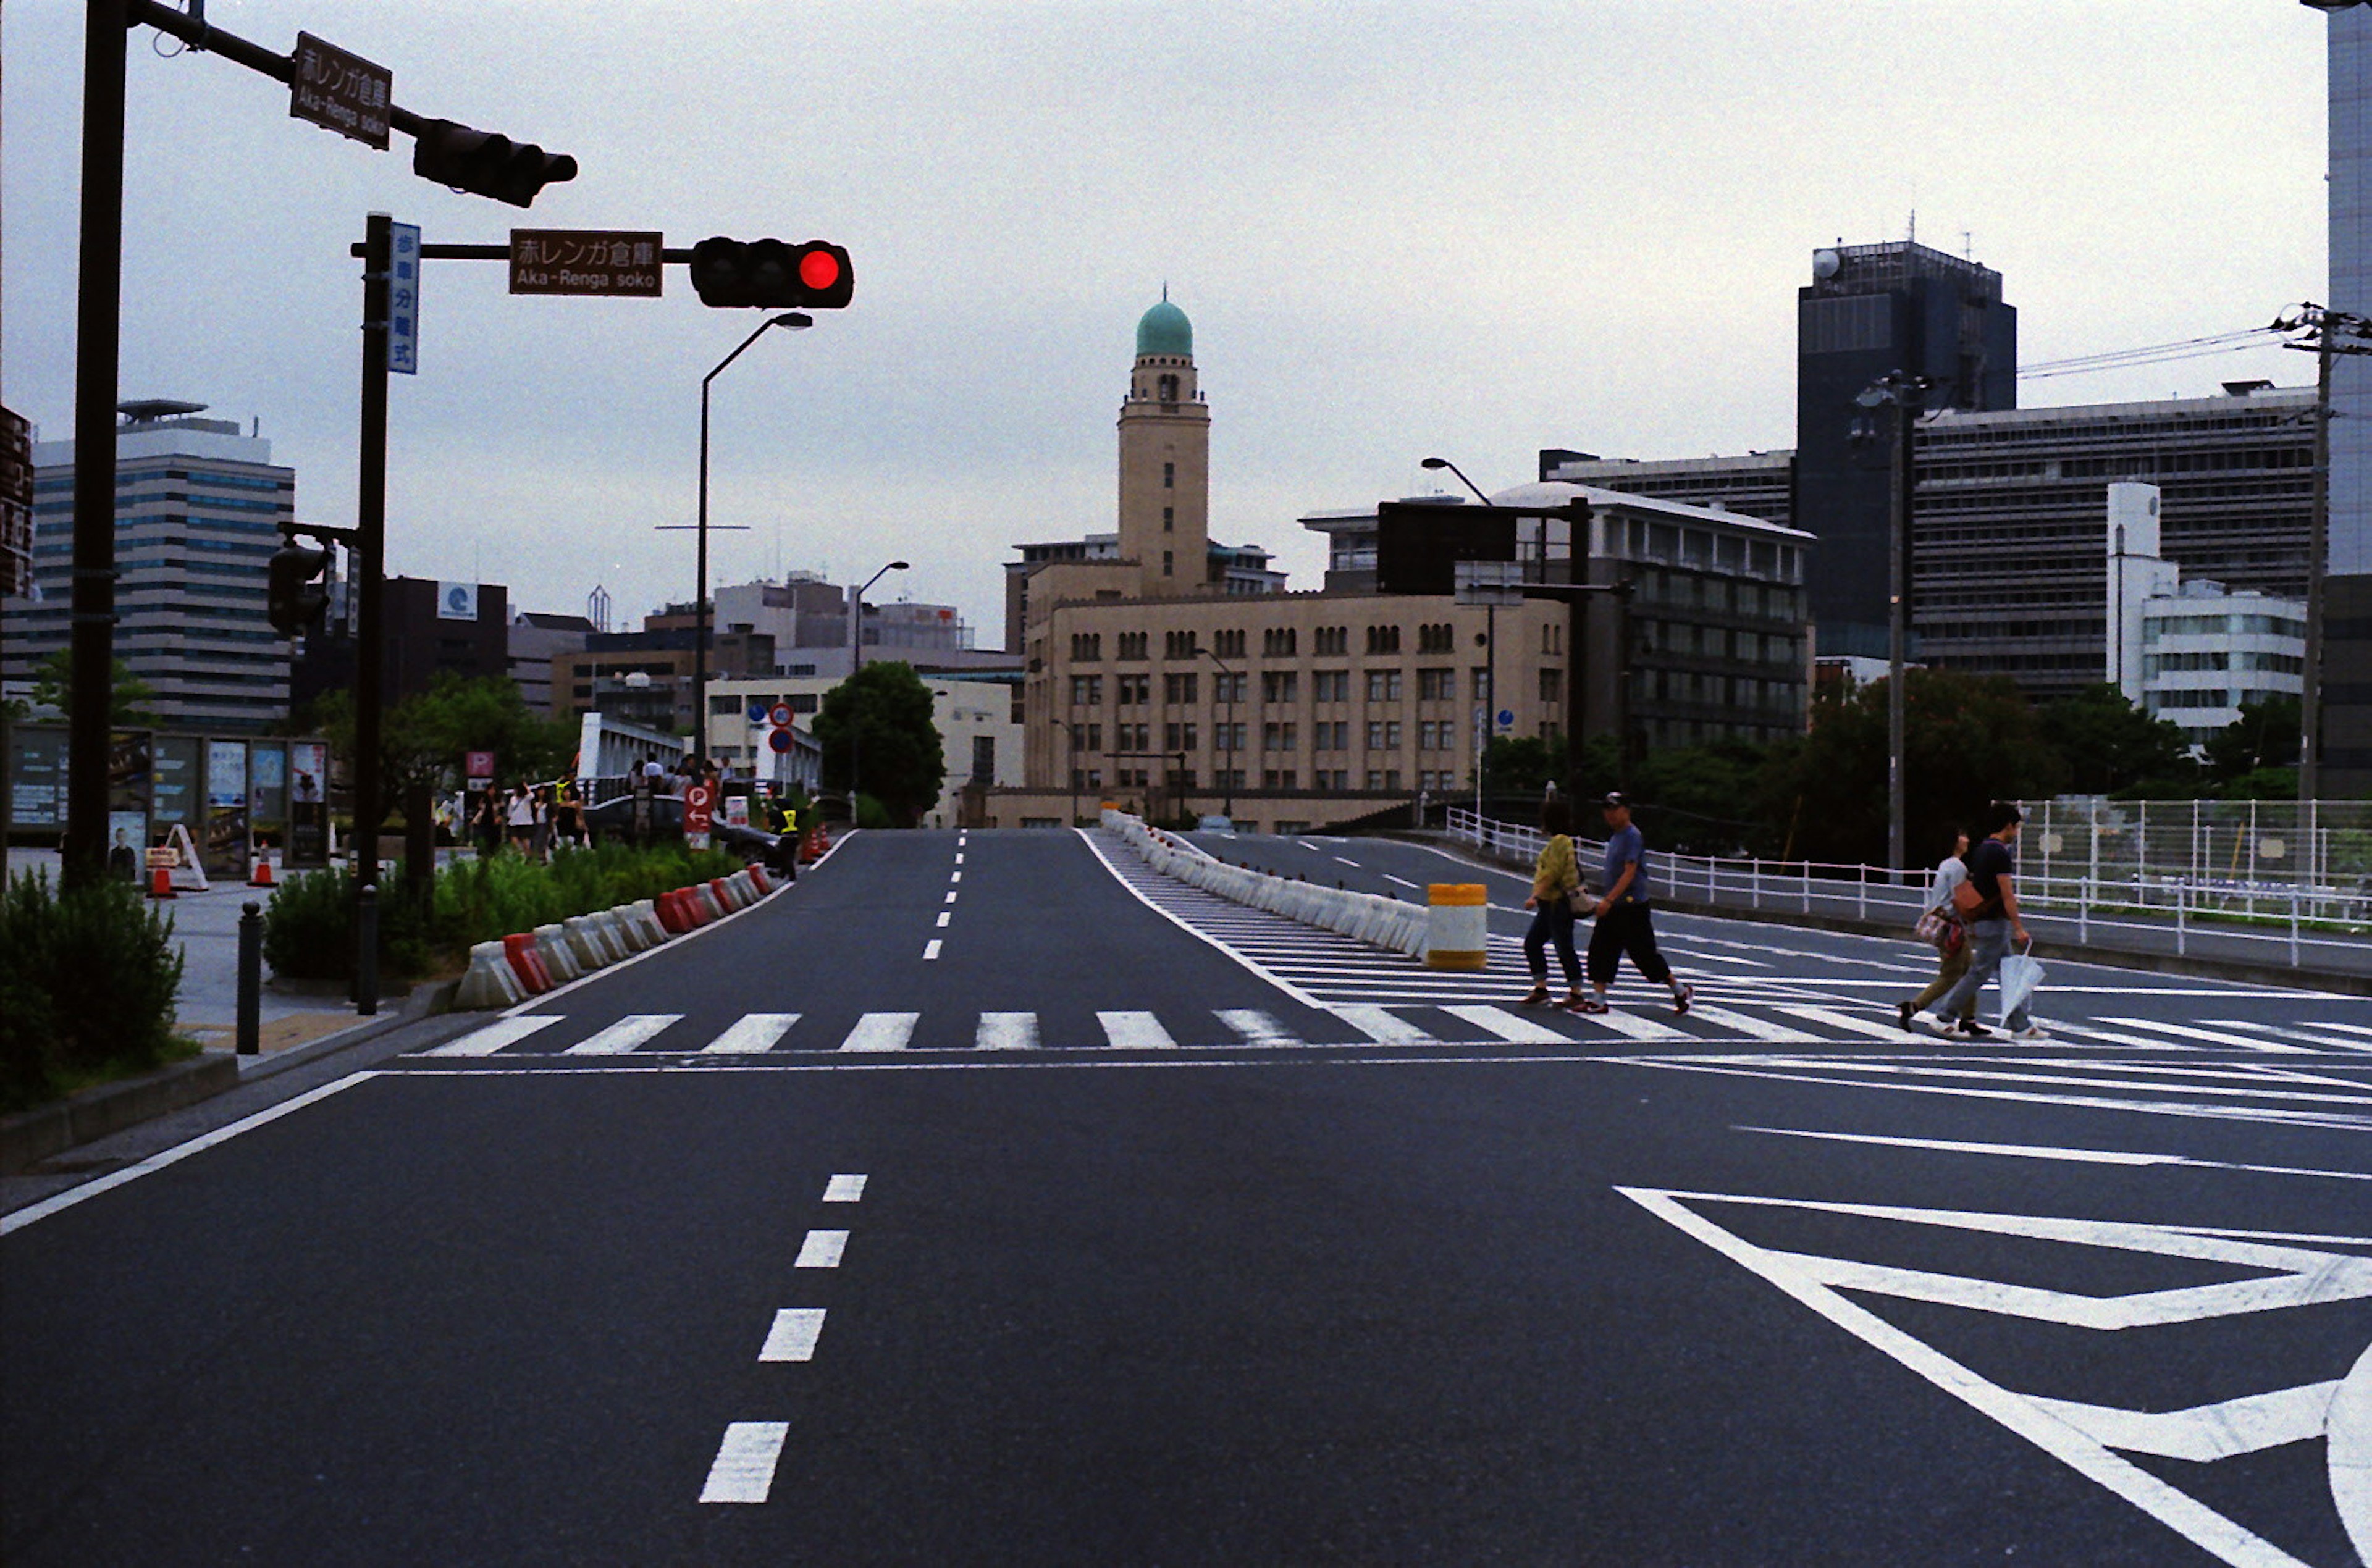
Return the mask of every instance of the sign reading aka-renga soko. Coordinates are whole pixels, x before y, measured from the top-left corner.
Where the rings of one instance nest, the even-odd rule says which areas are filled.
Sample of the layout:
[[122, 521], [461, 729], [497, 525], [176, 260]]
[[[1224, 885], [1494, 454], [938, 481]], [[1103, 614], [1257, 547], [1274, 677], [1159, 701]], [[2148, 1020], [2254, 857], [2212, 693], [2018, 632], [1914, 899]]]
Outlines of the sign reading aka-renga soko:
[[657, 231], [513, 230], [510, 238], [510, 293], [658, 297], [662, 291], [663, 235]]
[[391, 103], [391, 71], [311, 35], [299, 32], [292, 62], [290, 114], [384, 151], [390, 146], [389, 126]]

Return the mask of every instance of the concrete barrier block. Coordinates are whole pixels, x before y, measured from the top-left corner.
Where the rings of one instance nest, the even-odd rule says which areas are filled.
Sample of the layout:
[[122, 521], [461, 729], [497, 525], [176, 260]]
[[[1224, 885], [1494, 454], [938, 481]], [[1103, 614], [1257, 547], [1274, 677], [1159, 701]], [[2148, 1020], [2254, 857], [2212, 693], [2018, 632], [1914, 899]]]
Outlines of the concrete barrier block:
[[567, 982], [582, 977], [584, 970], [569, 951], [564, 928], [557, 923], [536, 927], [533, 933], [535, 949], [556, 984]]
[[457, 1010], [487, 1010], [514, 1005], [526, 999], [527, 994], [505, 956], [503, 943], [498, 939], [473, 945], [470, 952], [470, 968], [459, 984], [454, 1004]]

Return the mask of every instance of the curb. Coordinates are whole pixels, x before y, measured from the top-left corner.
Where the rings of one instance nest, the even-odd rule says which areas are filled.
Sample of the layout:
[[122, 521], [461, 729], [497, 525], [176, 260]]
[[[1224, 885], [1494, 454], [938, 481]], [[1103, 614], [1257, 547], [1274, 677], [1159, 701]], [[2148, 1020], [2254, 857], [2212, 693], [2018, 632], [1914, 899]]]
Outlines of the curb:
[[366, 1019], [304, 1044], [267, 1056], [242, 1058], [228, 1051], [211, 1051], [144, 1075], [82, 1091], [62, 1101], [0, 1119], [0, 1176], [15, 1176], [43, 1161], [152, 1119], [185, 1109], [232, 1089], [265, 1079], [447, 1010], [457, 981], [413, 986], [401, 1010]]

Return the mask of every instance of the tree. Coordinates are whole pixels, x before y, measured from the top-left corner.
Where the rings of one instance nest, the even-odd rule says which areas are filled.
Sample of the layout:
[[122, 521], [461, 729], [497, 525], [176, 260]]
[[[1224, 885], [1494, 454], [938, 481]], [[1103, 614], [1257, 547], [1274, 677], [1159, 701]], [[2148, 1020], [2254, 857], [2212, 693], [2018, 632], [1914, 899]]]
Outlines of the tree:
[[[439, 671], [427, 691], [407, 698], [381, 715], [380, 797], [390, 810], [398, 807], [409, 792], [424, 785], [434, 787], [449, 769], [458, 769], [467, 750], [492, 750], [501, 779], [553, 779], [568, 767], [576, 745], [575, 727], [564, 720], [547, 719], [528, 708], [516, 683], [505, 677], [465, 678], [453, 671]], [[352, 692], [342, 688], [326, 693], [313, 703], [309, 721], [341, 756], [353, 758], [355, 734]]]
[[894, 822], [909, 826], [937, 802], [947, 772], [929, 691], [907, 663], [892, 661], [868, 664], [824, 695], [813, 728], [821, 751], [826, 786], [846, 792], [855, 773], [857, 785], [882, 804]]
[[[111, 661], [110, 726], [120, 728], [148, 726], [157, 721], [144, 705], [155, 696], [154, 689], [132, 672], [123, 659], [116, 658]], [[73, 713], [73, 689], [70, 649], [57, 649], [40, 665], [32, 696], [33, 705], [55, 707], [63, 722], [71, 723]]]
[[2116, 685], [2099, 681], [2039, 707], [2035, 717], [2043, 737], [2065, 765], [2072, 792], [2086, 795], [2110, 795], [2138, 788], [2156, 792], [2173, 783], [2192, 789], [2195, 772], [2182, 730], [2171, 721], [2154, 717], [2127, 700]]
[[[2065, 767], [2044, 738], [2031, 707], [2006, 677], [1975, 678], [1947, 669], [1913, 669], [1906, 689], [1906, 836], [1913, 863], [1926, 862], [1948, 829], [1972, 824], [1991, 801], [2041, 797], [2059, 793]], [[1845, 692], [1824, 693], [1814, 701], [1812, 730], [1798, 747], [1774, 749], [1773, 768], [1762, 781], [1770, 803], [1797, 823], [1784, 852], [1791, 858], [1876, 865], [1885, 860], [1888, 844], [1888, 684], [1881, 679]]]
[[2203, 744], [2209, 772], [2219, 782], [2227, 783], [2260, 770], [2294, 767], [2299, 757], [2302, 731], [2301, 706], [2296, 697], [2276, 696], [2261, 703], [2242, 703], [2236, 721], [2209, 737]]

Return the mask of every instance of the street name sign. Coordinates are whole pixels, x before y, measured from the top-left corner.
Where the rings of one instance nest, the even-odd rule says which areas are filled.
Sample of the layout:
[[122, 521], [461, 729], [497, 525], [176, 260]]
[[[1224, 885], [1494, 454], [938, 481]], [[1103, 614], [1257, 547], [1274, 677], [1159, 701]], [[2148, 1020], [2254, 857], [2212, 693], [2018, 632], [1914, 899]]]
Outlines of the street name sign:
[[380, 150], [389, 149], [392, 80], [391, 71], [308, 34], [299, 32], [292, 61], [290, 116], [305, 120]]
[[391, 224], [387, 331], [389, 370], [393, 373], [417, 375], [419, 286], [422, 253], [420, 227], [415, 225]]
[[509, 293], [657, 298], [662, 295], [663, 235], [658, 231], [511, 230]]

